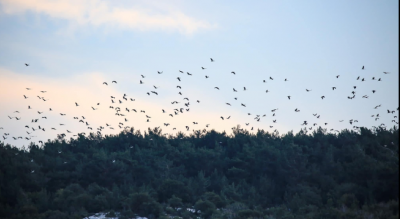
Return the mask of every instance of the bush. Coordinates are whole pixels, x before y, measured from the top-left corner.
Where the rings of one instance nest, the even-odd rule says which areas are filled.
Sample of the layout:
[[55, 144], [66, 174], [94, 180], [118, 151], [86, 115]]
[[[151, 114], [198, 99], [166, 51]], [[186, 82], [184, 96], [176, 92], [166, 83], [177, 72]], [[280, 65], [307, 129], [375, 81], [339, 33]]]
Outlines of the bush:
[[162, 211], [161, 205], [154, 200], [148, 193], [136, 193], [132, 195], [131, 196], [131, 208], [132, 212], [136, 213], [140, 216], [145, 217], [149, 217], [149, 215], [153, 215], [156, 217], [158, 217]]
[[242, 210], [238, 212], [238, 217], [236, 218], [241, 219], [254, 218], [258, 218], [262, 217], [262, 213], [258, 211], [247, 209], [246, 210]]

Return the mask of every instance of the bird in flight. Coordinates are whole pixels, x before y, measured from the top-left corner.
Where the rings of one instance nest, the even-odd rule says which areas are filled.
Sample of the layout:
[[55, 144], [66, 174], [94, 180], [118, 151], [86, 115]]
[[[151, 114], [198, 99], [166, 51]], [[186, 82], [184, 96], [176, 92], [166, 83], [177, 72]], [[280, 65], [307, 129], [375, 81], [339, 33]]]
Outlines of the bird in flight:
[[218, 89], [219, 91], [219, 87], [215, 87], [214, 89]]
[[362, 66], [362, 70], [364, 70], [364, 66]]
[[179, 77], [176, 78], [180, 81], [181, 81]]
[[112, 83], [117, 83], [117, 81], [112, 81]]
[[324, 99], [325, 97], [326, 96], [321, 96], [321, 99]]
[[25, 66], [29, 66], [29, 64], [25, 63]]
[[287, 96], [290, 101], [291, 96]]
[[235, 75], [236, 74], [233, 70], [231, 73]]
[[103, 82], [103, 84], [108, 85], [107, 82]]
[[389, 74], [391, 72], [382, 72], [385, 74]]
[[202, 67], [201, 66], [202, 70], [207, 69], [203, 67]]
[[337, 75], [336, 78], [339, 78], [340, 75]]
[[159, 72], [161, 71], [158, 71], [158, 74], [162, 74], [163, 72], [164, 71]]
[[211, 62], [213, 62], [215, 61], [211, 58], [210, 57]]

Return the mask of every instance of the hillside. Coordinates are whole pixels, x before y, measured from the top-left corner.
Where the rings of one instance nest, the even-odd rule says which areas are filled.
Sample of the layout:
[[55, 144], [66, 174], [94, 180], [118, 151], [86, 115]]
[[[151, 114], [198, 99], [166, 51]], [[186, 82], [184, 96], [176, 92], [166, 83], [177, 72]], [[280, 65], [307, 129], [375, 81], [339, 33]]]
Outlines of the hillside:
[[[136, 215], [151, 218], [164, 218], [166, 214], [189, 218], [286, 218], [399, 218], [398, 196], [399, 192], [399, 129], [388, 130], [381, 128], [372, 129], [360, 128], [360, 132], [344, 130], [334, 135], [321, 128], [310, 132], [303, 130], [296, 134], [291, 132], [281, 135], [260, 130], [254, 135], [237, 127], [231, 136], [214, 131], [194, 132], [188, 136], [180, 132], [174, 137], [165, 137], [159, 129], [148, 130], [143, 133], [134, 129], [126, 130], [117, 135], [107, 136], [92, 134], [68, 140], [61, 137], [38, 146], [32, 143], [28, 148], [19, 149], [0, 142], [0, 218], [81, 218], [99, 212], [121, 212], [121, 218], [130, 218]], [[197, 214], [183, 209], [192, 208], [200, 210]]]

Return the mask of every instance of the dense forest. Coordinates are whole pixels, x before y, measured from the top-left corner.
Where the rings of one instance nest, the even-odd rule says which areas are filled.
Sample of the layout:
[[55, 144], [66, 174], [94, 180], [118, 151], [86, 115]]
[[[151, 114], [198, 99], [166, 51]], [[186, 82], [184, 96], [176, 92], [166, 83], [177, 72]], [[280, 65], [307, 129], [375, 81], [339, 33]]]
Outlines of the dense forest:
[[[0, 218], [17, 219], [21, 218], [56, 219], [73, 218], [80, 219], [98, 212], [108, 212], [109, 217], [119, 213], [119, 218], [133, 218], [137, 216], [152, 218], [166, 218], [173, 216], [184, 218], [266, 218], [270, 219], [307, 218], [399, 218], [399, 131], [396, 127], [389, 130], [382, 128], [351, 130], [344, 130], [339, 133], [331, 133], [322, 128], [309, 132], [302, 130], [296, 134], [292, 132], [281, 135], [260, 130], [255, 134], [236, 127], [231, 135], [214, 131], [203, 132], [195, 131], [189, 135], [180, 132], [175, 136], [166, 136], [157, 128], [143, 132], [134, 129], [126, 130], [117, 135], [80, 134], [76, 139], [64, 139], [62, 135], [41, 145], [30, 144], [27, 148], [16, 148], [0, 142]], [[187, 208], [195, 208], [196, 212], [188, 211]]]

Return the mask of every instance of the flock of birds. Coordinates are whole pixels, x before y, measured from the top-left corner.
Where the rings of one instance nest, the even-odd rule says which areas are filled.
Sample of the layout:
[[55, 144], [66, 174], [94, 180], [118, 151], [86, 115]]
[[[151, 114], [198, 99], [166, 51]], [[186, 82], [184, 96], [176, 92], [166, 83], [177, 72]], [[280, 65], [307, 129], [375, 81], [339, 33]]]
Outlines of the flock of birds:
[[[38, 110], [37, 113], [40, 116], [30, 119], [31, 123], [24, 126], [27, 135], [23, 136], [12, 136], [1, 127], [0, 128], [3, 132], [2, 141], [19, 139], [31, 141], [37, 136], [33, 133], [48, 131], [47, 130], [59, 132], [58, 137], [65, 138], [69, 133], [75, 138], [79, 133], [75, 133], [65, 128], [65, 124], [61, 123], [48, 128], [39, 122], [46, 119], [49, 112], [55, 113], [50, 107], [47, 112]], [[128, 97], [125, 93], [122, 97], [117, 99], [115, 96], [110, 96], [110, 104], [108, 108], [117, 116], [121, 117], [118, 127], [120, 129], [126, 129], [131, 127], [125, 124], [130, 122], [126, 116], [130, 113], [144, 113], [146, 122], [150, 122], [153, 116], [146, 114], [146, 110], [128, 107], [126, 107], [126, 103], [136, 101], [136, 99]], [[182, 101], [173, 100], [171, 103], [173, 109], [168, 110], [160, 109], [160, 113], [163, 113], [172, 118], [180, 115], [184, 113], [189, 113], [192, 105], [188, 97], [182, 97], [182, 88], [181, 83], [182, 81], [181, 76], [176, 78], [178, 93], [182, 99]], [[89, 121], [83, 116], [73, 116], [72, 119], [86, 126], [87, 130], [102, 135], [102, 131], [106, 129], [117, 129], [117, 127], [106, 123], [97, 127], [91, 126]], [[398, 109], [387, 109], [387, 113], [392, 117], [392, 122], [398, 125], [397, 116]], [[306, 129], [311, 130], [319, 124], [313, 122], [303, 121], [300, 125], [305, 127]], [[273, 129], [277, 119], [274, 119], [279, 108], [275, 108], [270, 111], [273, 118], [269, 128]], [[12, 113], [16, 116], [7, 116], [11, 120], [21, 120], [21, 116], [18, 116], [21, 110], [17, 110]], [[203, 128], [198, 130], [192, 129], [193, 132], [203, 133], [207, 132], [207, 128], [210, 128], [210, 124], [205, 124]], [[351, 93], [347, 98], [352, 99], [356, 98], [357, 86], [353, 86]], [[147, 95], [160, 95], [157, 91], [158, 87], [153, 85], [154, 90], [146, 92]], [[347, 120], [354, 129], [360, 128], [355, 124], [359, 121], [356, 119]], [[32, 88], [26, 88], [27, 92], [23, 97], [25, 99], [32, 97]], [[254, 121], [259, 122], [263, 117], [267, 117], [267, 114], [254, 115]], [[195, 126], [200, 123], [193, 121], [193, 125], [188, 124], [181, 128], [187, 131], [191, 130], [190, 126]], [[118, 84], [116, 80], [102, 83], [103, 86], [109, 86], [112, 84]], [[381, 113], [371, 115], [377, 122], [381, 117]], [[145, 76], [141, 74], [141, 78], [139, 81], [139, 85], [145, 84]], [[229, 120], [232, 116], [220, 116], [217, 120]], [[249, 126], [251, 122], [246, 122], [244, 127], [248, 127], [248, 130], [254, 130], [254, 127]], [[37, 98], [42, 101], [49, 101], [46, 97], [37, 95]], [[92, 111], [98, 110], [99, 102], [95, 106], [91, 106]], [[27, 105], [25, 110], [35, 110], [33, 106]], [[266, 84], [267, 80], [272, 81], [275, 79], [269, 76], [269, 79], [261, 81]], [[318, 120], [321, 115], [315, 112], [313, 115]], [[327, 126], [328, 122], [322, 122], [318, 126]], [[64, 113], [58, 112], [59, 116], [63, 117], [68, 116]], [[365, 81], [364, 77], [357, 77], [356, 80]], [[381, 78], [372, 77], [372, 80], [381, 81]], [[295, 108], [293, 112], [297, 113], [301, 111], [299, 108]], [[81, 107], [80, 103], [74, 102], [75, 107]], [[39, 95], [45, 95], [47, 91], [42, 90]], [[246, 103], [240, 103], [240, 107], [246, 107]], [[169, 122], [162, 124], [166, 127], [171, 125]], [[312, 92], [312, 89], [306, 88], [305, 92]], [[382, 123], [378, 126], [385, 128], [386, 124]], [[232, 91], [236, 93], [239, 89], [233, 88]], [[231, 71], [231, 75], [236, 75], [236, 71]], [[220, 90], [219, 86], [215, 86], [214, 90]], [[226, 106], [232, 106], [233, 104], [226, 102]], [[369, 95], [363, 95], [362, 98], [369, 98]], [[185, 75], [184, 71], [179, 70], [180, 74]], [[333, 132], [339, 132], [339, 130], [329, 129]], [[191, 76], [194, 74], [186, 72], [186, 75]], [[376, 90], [371, 90], [371, 94], [375, 94]], [[326, 96], [322, 95], [319, 97], [323, 100]], [[287, 96], [287, 100], [291, 100], [292, 96]], [[380, 108], [381, 104], [374, 107], [376, 109]], [[36, 142], [43, 144], [43, 139]], [[157, 74], [163, 74], [163, 71], [158, 71]], [[206, 74], [204, 78], [208, 79], [210, 77]], [[248, 90], [244, 85], [243, 91]], [[238, 97], [232, 98], [237, 102]], [[202, 71], [208, 68], [201, 67]], [[382, 72], [386, 75], [391, 72]], [[341, 75], [336, 75], [337, 80]], [[337, 87], [332, 87], [333, 92]], [[173, 126], [173, 131], [178, 128]], [[27, 68], [30, 65], [25, 62]], [[269, 90], [265, 90], [265, 93], [269, 93]], [[200, 103], [200, 100], [196, 100], [196, 103]], [[215, 60], [210, 58], [211, 63]], [[361, 70], [366, 69], [363, 65]], [[253, 115], [251, 112], [246, 115]], [[284, 81], [289, 81], [286, 77]], [[344, 120], [339, 120], [339, 122], [344, 122]], [[276, 128], [273, 132], [278, 132]], [[81, 132], [84, 136], [86, 132]]]

